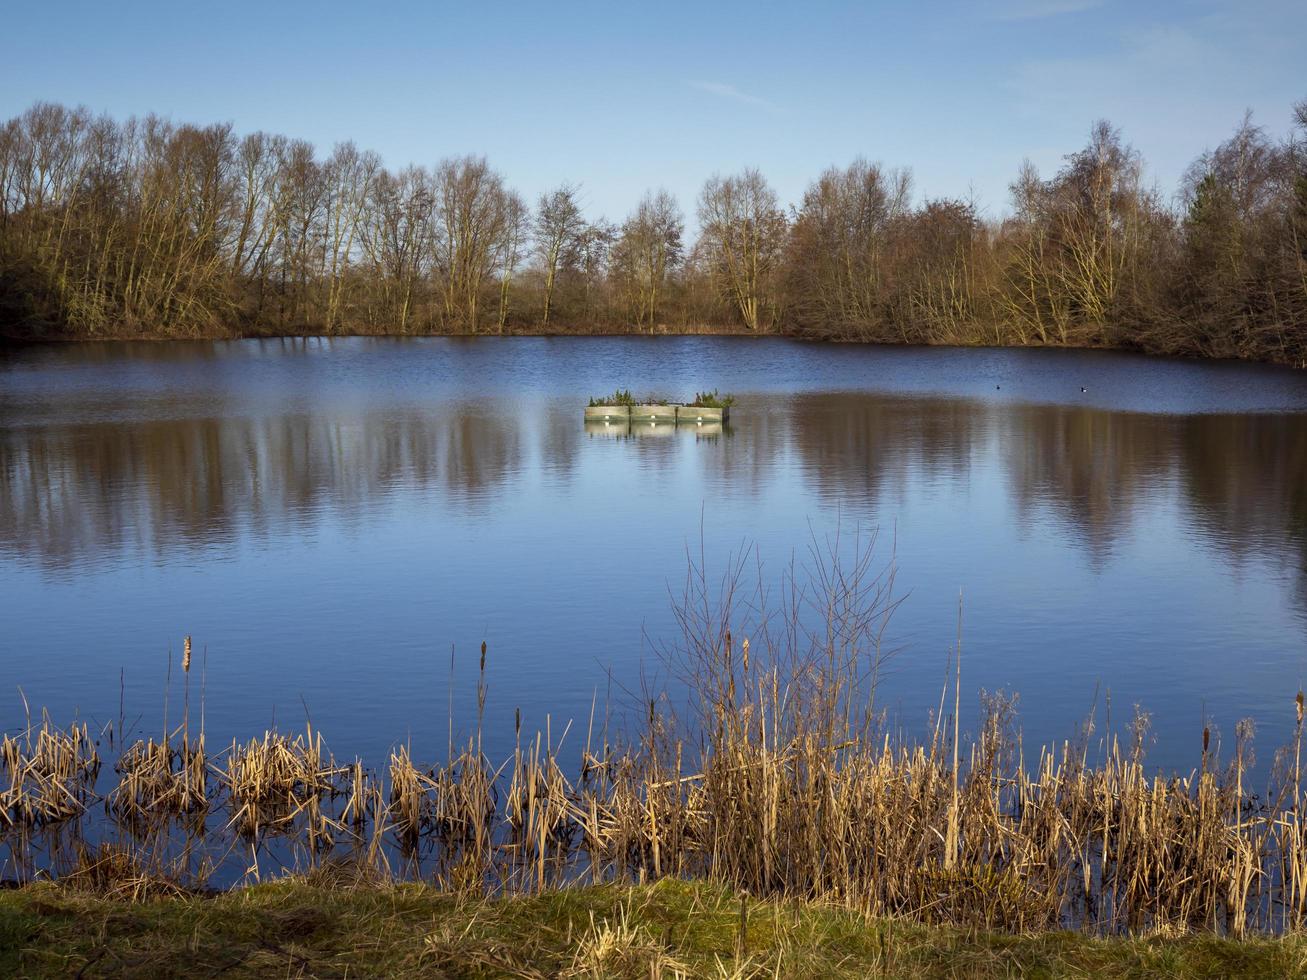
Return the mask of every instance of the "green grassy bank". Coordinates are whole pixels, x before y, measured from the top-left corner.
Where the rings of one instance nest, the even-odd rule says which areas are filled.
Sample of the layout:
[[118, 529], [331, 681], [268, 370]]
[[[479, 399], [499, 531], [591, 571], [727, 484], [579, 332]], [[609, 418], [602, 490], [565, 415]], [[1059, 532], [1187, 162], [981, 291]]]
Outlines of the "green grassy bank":
[[1297, 977], [1307, 975], [1307, 938], [1228, 940], [1207, 936], [1107, 940], [1066, 932], [1013, 936], [871, 919], [839, 908], [810, 904], [744, 901], [728, 889], [711, 884], [668, 881], [645, 887], [594, 887], [493, 901], [464, 899], [420, 885], [386, 886], [350, 884], [319, 874], [313, 877], [244, 888], [210, 897], [166, 897], [138, 902], [48, 883], [0, 892], [0, 976], [635, 977], [899, 977]]

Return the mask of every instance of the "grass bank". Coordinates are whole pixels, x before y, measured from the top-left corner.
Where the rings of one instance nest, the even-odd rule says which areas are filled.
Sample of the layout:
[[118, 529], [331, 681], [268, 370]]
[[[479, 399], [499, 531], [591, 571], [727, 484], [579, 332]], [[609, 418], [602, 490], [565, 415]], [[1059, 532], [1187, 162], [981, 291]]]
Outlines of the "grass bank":
[[1073, 932], [1008, 935], [871, 918], [825, 904], [744, 900], [724, 885], [668, 880], [642, 887], [597, 886], [495, 900], [463, 898], [422, 885], [357, 884], [322, 874], [243, 888], [209, 897], [173, 897], [139, 903], [48, 883], [0, 892], [0, 976], [223, 976], [676, 977], [1042, 977], [1298, 977], [1307, 972], [1307, 938], [1234, 940], [1204, 935], [1101, 940]]

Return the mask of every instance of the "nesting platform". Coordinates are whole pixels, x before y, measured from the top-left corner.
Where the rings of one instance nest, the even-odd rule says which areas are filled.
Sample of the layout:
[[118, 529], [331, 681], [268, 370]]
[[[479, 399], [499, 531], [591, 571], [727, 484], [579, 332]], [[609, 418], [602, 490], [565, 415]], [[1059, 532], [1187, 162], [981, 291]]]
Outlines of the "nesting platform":
[[669, 423], [698, 425], [715, 423], [720, 424], [729, 421], [729, 408], [700, 407], [683, 405], [648, 404], [631, 406], [623, 405], [608, 405], [590, 406], [585, 409], [586, 422], [597, 421], [643, 423]]

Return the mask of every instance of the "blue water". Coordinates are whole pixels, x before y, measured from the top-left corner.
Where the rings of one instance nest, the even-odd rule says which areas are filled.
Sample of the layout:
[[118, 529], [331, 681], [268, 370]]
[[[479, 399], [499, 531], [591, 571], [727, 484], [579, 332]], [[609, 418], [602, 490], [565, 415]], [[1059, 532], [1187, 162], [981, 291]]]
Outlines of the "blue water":
[[[1204, 719], [1228, 742], [1240, 717], [1256, 718], [1261, 759], [1292, 737], [1294, 695], [1307, 679], [1307, 374], [1265, 366], [1174, 361], [1098, 352], [875, 348], [732, 338], [512, 338], [62, 345], [0, 350], [0, 728], [14, 732], [41, 705], [61, 724], [77, 718], [158, 730], [171, 654], [170, 721], [182, 710], [178, 662], [184, 634], [196, 641], [190, 709], [198, 713], [201, 664], [205, 721], [212, 745], [313, 719], [336, 754], [379, 762], [399, 740], [434, 762], [446, 753], [453, 697], [456, 733], [471, 726], [480, 642], [486, 640], [490, 753], [509, 751], [514, 712], [577, 745], [594, 715], [619, 717], [662, 681], [656, 649], [677, 639], [668, 598], [684, 584], [687, 554], [703, 554], [714, 576], [744, 550], [767, 583], [826, 536], [880, 528], [877, 564], [895, 560], [900, 598], [886, 642], [899, 651], [879, 692], [894, 727], [911, 737], [938, 704], [962, 592], [964, 724], [975, 724], [979, 690], [1017, 692], [1026, 750], [1071, 737], [1096, 705], [1099, 732], [1124, 726], [1136, 702], [1152, 713], [1158, 767], [1187, 769], [1196, 763]], [[715, 387], [738, 395], [726, 431], [591, 432], [581, 421], [586, 397], [618, 387], [675, 399]]]

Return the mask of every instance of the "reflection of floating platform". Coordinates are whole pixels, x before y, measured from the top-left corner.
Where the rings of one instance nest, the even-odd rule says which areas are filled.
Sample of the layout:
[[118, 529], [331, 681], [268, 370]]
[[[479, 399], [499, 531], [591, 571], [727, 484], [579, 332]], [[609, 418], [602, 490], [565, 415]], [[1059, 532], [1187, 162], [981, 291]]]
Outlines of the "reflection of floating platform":
[[648, 404], [634, 406], [631, 410], [631, 419], [633, 423], [674, 423], [677, 419], [680, 406], [672, 404], [668, 405]]
[[584, 431], [589, 436], [603, 438], [660, 438], [681, 434], [688, 437], [691, 433], [697, 438], [709, 438], [719, 436], [728, 431], [722, 422], [704, 421], [682, 422], [678, 424], [671, 421], [637, 421], [618, 419], [614, 420], [592, 419], [587, 418], [584, 423]]
[[625, 438], [630, 436], [630, 425], [629, 420], [623, 419], [611, 421], [587, 418], [584, 424], [586, 434], [593, 437], [610, 438]]
[[676, 431], [676, 426], [673, 418], [660, 421], [637, 421], [633, 418], [630, 427], [632, 435], [642, 438], [649, 437], [662, 437], [674, 435]]

